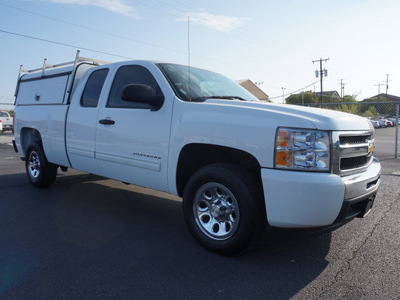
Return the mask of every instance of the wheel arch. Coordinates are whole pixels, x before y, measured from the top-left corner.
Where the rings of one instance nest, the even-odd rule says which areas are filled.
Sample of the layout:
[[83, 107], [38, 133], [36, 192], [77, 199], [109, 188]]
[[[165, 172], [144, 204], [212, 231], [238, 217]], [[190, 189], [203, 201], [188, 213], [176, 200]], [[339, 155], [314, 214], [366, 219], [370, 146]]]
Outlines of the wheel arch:
[[253, 175], [254, 179], [258, 181], [261, 186], [261, 168], [257, 159], [251, 154], [245, 151], [239, 149], [223, 146], [208, 144], [193, 143], [184, 146], [181, 151], [178, 159], [176, 175], [176, 183], [178, 195], [182, 197], [185, 186], [192, 175], [201, 168], [207, 165], [215, 163], [232, 163], [238, 165]]
[[20, 138], [22, 150], [24, 155], [26, 155], [29, 147], [31, 144], [36, 143], [40, 146], [42, 147], [42, 138], [40, 133], [37, 129], [25, 127], [21, 129], [20, 134]]

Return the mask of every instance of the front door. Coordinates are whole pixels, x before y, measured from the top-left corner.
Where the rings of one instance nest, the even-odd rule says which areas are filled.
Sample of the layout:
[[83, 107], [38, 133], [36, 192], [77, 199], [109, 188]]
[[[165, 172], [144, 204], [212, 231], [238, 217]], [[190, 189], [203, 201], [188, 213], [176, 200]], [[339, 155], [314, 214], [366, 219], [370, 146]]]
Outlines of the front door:
[[[148, 68], [138, 65], [121, 65], [116, 71], [115, 77], [106, 103], [99, 111], [96, 138], [96, 158], [101, 175], [125, 182], [160, 190], [167, 191], [167, 161], [173, 98], [165, 99], [162, 107], [156, 111], [152, 111], [146, 104], [121, 100], [121, 93], [125, 86], [132, 84], [141, 84], [149, 86], [156, 95], [164, 95], [155, 78]], [[162, 76], [160, 72], [154, 76]]]

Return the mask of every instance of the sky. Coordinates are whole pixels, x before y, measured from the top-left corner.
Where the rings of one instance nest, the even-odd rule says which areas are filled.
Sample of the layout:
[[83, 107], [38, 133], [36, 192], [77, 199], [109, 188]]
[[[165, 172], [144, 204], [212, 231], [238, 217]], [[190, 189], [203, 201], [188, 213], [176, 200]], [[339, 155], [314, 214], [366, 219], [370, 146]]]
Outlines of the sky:
[[82, 56], [112, 62], [136, 59], [144, 59], [180, 63], [211, 70], [225, 75], [234, 80], [249, 79], [257, 83], [273, 102], [280, 103], [291, 93], [310, 90], [320, 92], [320, 84], [314, 73], [319, 67], [318, 59], [329, 59], [322, 64], [328, 73], [323, 82], [323, 91], [337, 90], [340, 95], [341, 90], [340, 79], [344, 84], [344, 94], [355, 96], [359, 101], [386, 91], [386, 82], [388, 78], [388, 93], [400, 97], [400, 0], [250, 0], [246, 1], [226, 0], [22, 0], [0, 0], [0, 108], [4, 108], [3, 103], [12, 103], [20, 65], [27, 69], [41, 67], [45, 57], [50, 65], [73, 60], [78, 49]]

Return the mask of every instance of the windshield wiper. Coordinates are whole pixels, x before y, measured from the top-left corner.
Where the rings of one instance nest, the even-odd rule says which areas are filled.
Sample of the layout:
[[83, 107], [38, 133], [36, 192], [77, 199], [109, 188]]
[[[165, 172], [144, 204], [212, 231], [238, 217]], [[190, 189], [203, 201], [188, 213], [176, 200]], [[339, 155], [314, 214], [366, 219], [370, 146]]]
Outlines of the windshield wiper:
[[190, 99], [190, 101], [198, 102], [199, 101], [204, 101], [208, 99], [219, 99], [236, 100], [246, 100], [238, 96], [203, 96], [201, 97], [195, 97]]

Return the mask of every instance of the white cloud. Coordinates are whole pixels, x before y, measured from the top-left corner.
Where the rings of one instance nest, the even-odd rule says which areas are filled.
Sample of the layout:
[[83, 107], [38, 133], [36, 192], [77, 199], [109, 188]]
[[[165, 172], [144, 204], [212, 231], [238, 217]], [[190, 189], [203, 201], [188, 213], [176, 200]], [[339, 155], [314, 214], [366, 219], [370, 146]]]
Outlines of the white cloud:
[[41, 1], [53, 2], [51, 3], [72, 4], [81, 5], [94, 6], [102, 8], [113, 12], [119, 14], [129, 17], [134, 17], [134, 18], [138, 17], [136, 12], [134, 8], [125, 3], [127, 1], [123, 0], [43, 0]]
[[[199, 11], [197, 12], [193, 12], [188, 14], [190, 23], [202, 25], [214, 30], [225, 32], [229, 32], [232, 30], [243, 26], [244, 22], [247, 18], [219, 15], [214, 15], [204, 11]], [[187, 15], [186, 17], [178, 18], [178, 21], [187, 21]]]

